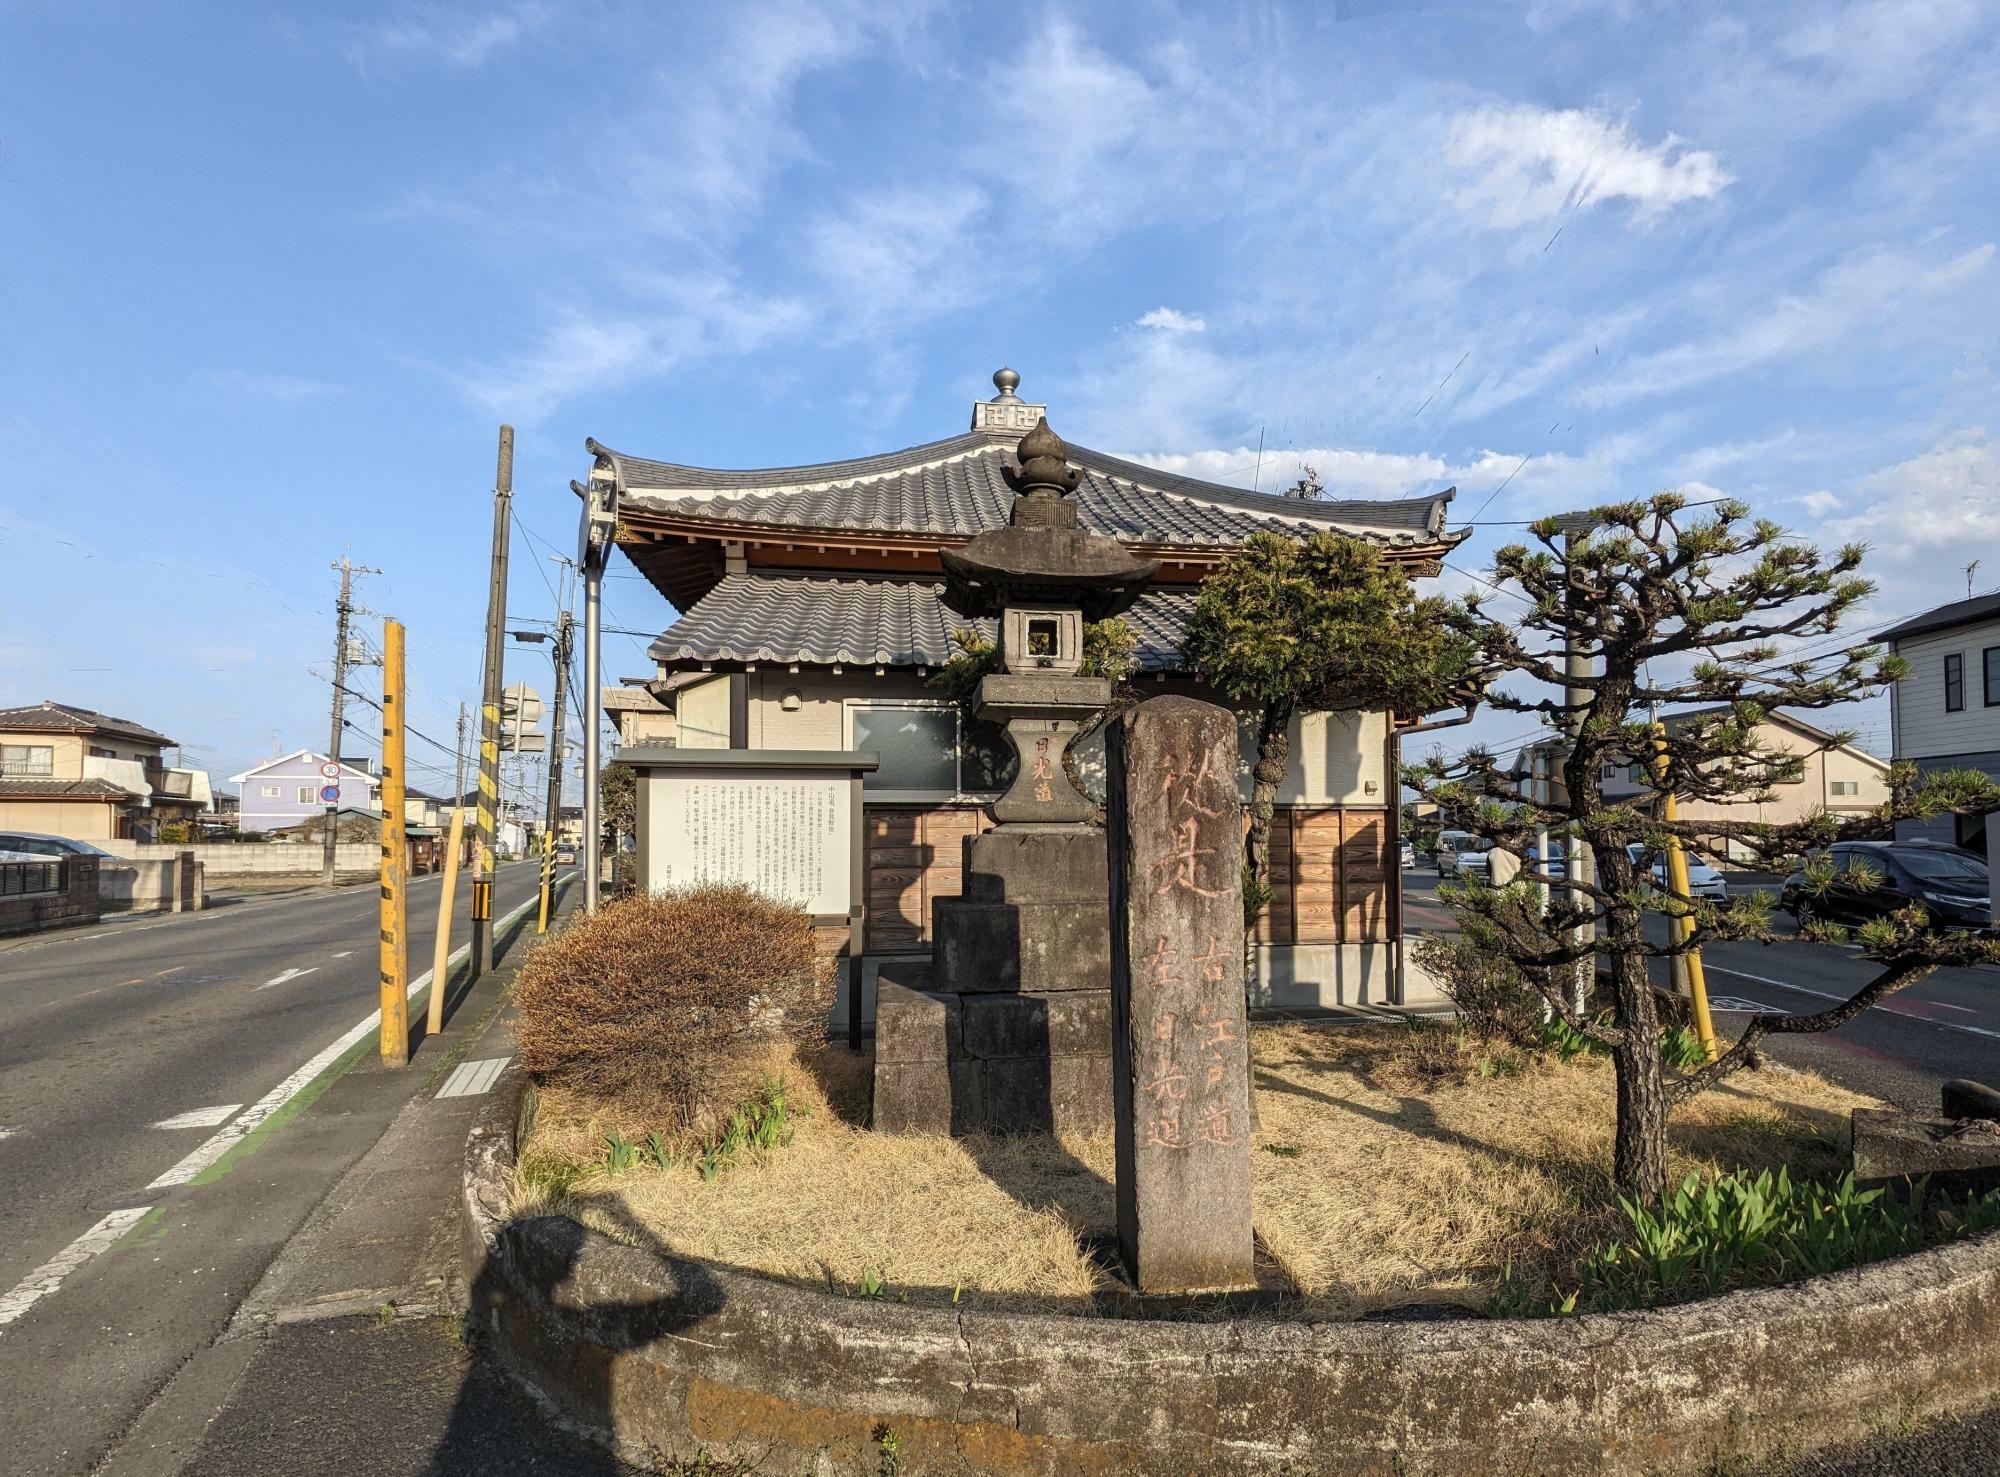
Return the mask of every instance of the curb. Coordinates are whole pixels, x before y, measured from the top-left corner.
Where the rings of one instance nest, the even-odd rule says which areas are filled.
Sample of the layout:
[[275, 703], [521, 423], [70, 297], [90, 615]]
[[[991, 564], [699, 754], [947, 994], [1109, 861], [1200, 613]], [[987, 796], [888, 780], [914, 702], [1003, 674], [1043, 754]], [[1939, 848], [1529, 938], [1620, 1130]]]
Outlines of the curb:
[[1703, 1473], [1796, 1455], [1948, 1410], [1981, 1408], [2000, 1393], [2000, 1233], [1804, 1282], [1663, 1309], [1547, 1320], [1393, 1324], [1190, 1323], [984, 1313], [847, 1299], [715, 1265], [626, 1246], [561, 1217], [508, 1217], [517, 1136], [531, 1124], [536, 1096], [516, 1063], [504, 1076], [465, 1147], [462, 1211], [469, 1319], [501, 1366], [564, 1423], [641, 1465], [726, 1456], [821, 1473], [878, 1473], [892, 1432], [904, 1472], [1025, 1473], [1631, 1474]]

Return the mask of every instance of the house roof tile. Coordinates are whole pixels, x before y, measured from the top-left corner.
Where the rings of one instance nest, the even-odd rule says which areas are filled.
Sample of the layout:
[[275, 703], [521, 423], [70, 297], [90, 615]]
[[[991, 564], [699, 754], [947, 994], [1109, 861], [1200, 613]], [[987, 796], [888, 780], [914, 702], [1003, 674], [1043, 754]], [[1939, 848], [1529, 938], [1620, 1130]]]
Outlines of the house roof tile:
[[15, 800], [49, 799], [54, 800], [77, 799], [132, 800], [140, 798], [136, 793], [109, 781], [96, 778], [74, 779], [0, 778], [0, 799]]
[[[914, 667], [943, 665], [955, 654], [954, 631], [971, 628], [990, 641], [996, 635], [996, 621], [961, 617], [944, 605], [942, 583], [729, 575], [651, 645], [650, 656], [668, 666], [757, 663]], [[1126, 615], [1139, 640], [1137, 657], [1141, 671], [1178, 670], [1178, 639], [1196, 598], [1192, 590], [1153, 590], [1144, 594]]]
[[1891, 641], [1947, 629], [2000, 616], [2000, 590], [1935, 607], [1878, 633], [1875, 639]]
[[91, 732], [115, 733], [164, 747], [174, 746], [175, 741], [160, 733], [136, 722], [74, 705], [45, 700], [41, 703], [0, 709], [0, 729], [82, 733]]
[[[969, 433], [891, 453], [835, 463], [753, 470], [709, 469], [631, 457], [588, 443], [619, 481], [621, 501], [635, 509], [726, 524], [967, 538], [1006, 524], [1014, 498], [1001, 473], [1016, 457], [1013, 440]], [[1231, 547], [1261, 529], [1303, 536], [1322, 529], [1342, 532], [1391, 548], [1457, 543], [1470, 531], [1446, 529], [1446, 511], [1455, 489], [1402, 500], [1303, 500], [1192, 479], [1071, 444], [1067, 459], [1084, 473], [1075, 496], [1082, 525], [1133, 544]]]

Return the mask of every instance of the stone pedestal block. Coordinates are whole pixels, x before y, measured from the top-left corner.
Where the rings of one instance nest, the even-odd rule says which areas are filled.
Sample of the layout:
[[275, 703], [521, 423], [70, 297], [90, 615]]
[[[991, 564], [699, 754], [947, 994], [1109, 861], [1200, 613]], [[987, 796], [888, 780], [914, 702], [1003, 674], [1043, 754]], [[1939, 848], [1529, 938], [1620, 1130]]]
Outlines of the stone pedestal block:
[[961, 996], [960, 1016], [964, 1054], [982, 1060], [1049, 1055], [1059, 1057], [1108, 1057], [1111, 1053], [1109, 990], [1038, 994], [986, 994]]
[[1929, 1118], [1892, 1109], [1854, 1109], [1852, 1116], [1852, 1170], [1858, 1183], [1878, 1185], [1929, 1176], [1931, 1189], [1962, 1195], [2000, 1188], [2000, 1122], [1976, 1118]]
[[1108, 916], [1101, 896], [1093, 902], [986, 903], [940, 898], [933, 906], [935, 986], [943, 990], [970, 993], [1103, 990], [1108, 988], [1109, 931]]
[[1008, 826], [965, 838], [962, 844], [962, 898], [969, 902], [1024, 904], [1092, 900], [1103, 906], [1107, 863], [1105, 833], [1095, 827], [1061, 826]]

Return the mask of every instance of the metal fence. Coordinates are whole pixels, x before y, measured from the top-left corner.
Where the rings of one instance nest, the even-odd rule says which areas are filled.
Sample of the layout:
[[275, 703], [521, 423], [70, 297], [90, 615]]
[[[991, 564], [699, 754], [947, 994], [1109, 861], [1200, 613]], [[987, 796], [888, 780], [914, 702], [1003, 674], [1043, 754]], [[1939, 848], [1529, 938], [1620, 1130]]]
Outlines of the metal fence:
[[64, 888], [63, 868], [65, 863], [56, 859], [45, 861], [0, 863], [0, 897], [59, 892]]

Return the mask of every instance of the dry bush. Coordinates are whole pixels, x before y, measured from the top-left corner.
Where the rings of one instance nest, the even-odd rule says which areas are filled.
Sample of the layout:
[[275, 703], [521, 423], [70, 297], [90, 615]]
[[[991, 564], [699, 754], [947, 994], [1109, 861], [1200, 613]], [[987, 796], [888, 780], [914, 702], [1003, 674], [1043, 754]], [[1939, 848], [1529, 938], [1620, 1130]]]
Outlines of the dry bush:
[[671, 1136], [704, 1131], [755, 1081], [754, 1062], [775, 1042], [809, 1047], [823, 1041], [832, 992], [832, 963], [816, 952], [810, 920], [802, 911], [737, 886], [706, 884], [613, 901], [594, 915], [578, 918], [525, 961], [514, 986], [522, 1061], [537, 1079], [643, 1108], [648, 1119]]
[[1545, 1003], [1526, 973], [1518, 966], [1481, 947], [1463, 934], [1426, 934], [1411, 947], [1414, 961], [1435, 979], [1467, 1025], [1483, 1042], [1498, 1037], [1525, 1043], [1544, 1017]]

